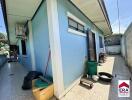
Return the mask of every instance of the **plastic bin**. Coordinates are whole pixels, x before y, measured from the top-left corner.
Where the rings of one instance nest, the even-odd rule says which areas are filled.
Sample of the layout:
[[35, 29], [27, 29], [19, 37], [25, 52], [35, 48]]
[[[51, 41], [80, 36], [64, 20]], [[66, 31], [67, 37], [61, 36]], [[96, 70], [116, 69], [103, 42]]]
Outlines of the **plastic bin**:
[[87, 64], [87, 74], [92, 76], [93, 75], [97, 75], [97, 67], [98, 63], [95, 61], [88, 61]]

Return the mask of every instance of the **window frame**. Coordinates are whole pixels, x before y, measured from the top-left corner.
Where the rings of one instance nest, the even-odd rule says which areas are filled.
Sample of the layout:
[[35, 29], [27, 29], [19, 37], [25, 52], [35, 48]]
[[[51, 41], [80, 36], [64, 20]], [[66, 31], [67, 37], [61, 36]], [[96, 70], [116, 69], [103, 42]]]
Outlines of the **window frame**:
[[[82, 33], [85, 33], [85, 26], [78, 22], [72, 18], [68, 16], [68, 28], [69, 28]], [[71, 25], [70, 24], [70, 20], [76, 23], [77, 25], [77, 27], [75, 27]], [[83, 30], [80, 30], [79, 27], [78, 29], [79, 25], [83, 27]]]
[[[78, 25], [82, 26], [83, 27], [83, 30], [81, 30], [78, 28], [78, 31], [82, 32], [82, 33], [85, 33], [85, 26], [81, 24], [79, 22]], [[79, 26], [78, 27], [79, 27]]]

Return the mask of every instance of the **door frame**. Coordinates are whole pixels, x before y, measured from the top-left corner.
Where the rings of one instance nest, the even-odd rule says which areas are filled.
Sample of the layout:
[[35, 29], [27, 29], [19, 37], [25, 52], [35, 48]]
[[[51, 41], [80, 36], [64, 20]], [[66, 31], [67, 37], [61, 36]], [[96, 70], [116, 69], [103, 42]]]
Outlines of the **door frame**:
[[96, 34], [90, 30], [88, 28], [86, 32], [87, 36], [87, 54], [88, 60], [91, 60], [90, 55], [90, 49], [89, 51], [90, 48], [89, 39], [90, 41], [89, 36], [89, 32], [92, 32], [90, 33], [94, 35], [93, 41], [94, 39], [94, 51], [95, 55], [94, 53], [95, 57], [95, 61], [97, 61], [97, 57], [96, 46]]

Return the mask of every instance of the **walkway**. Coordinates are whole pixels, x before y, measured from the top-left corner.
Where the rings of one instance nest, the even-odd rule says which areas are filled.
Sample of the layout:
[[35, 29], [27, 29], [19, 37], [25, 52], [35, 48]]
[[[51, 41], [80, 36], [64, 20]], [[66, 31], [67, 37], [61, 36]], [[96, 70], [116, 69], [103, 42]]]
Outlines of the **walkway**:
[[[120, 79], [127, 80], [131, 77], [132, 77], [127, 67], [125, 66], [124, 61], [120, 56], [108, 56], [107, 59], [106, 63], [105, 63], [100, 66], [98, 66], [98, 70], [101, 71], [112, 73], [114, 76], [116, 73], [117, 77], [113, 79], [113, 81], [111, 85], [97, 82], [96, 84], [95, 82], [93, 89], [86, 89], [86, 88], [81, 86], [78, 84], [71, 89], [62, 99], [63, 100], [132, 100], [132, 91], [131, 93], [131, 97], [129, 98], [118, 98], [117, 89], [118, 80]], [[24, 76], [27, 74], [27, 70], [24, 67], [17, 63], [7, 63], [5, 66], [0, 69], [0, 100], [34, 100], [33, 96], [31, 91], [23, 91], [21, 88], [23, 81]], [[132, 81], [131, 83], [131, 91], [132, 89]]]
[[24, 67], [17, 63], [11, 62], [13, 63], [8, 63], [0, 69], [0, 100], [34, 100], [33, 95], [32, 97], [32, 92], [30, 91], [23, 91], [21, 88], [23, 81], [24, 76], [27, 74], [27, 70]]
[[[106, 63], [105, 63], [100, 66], [98, 66], [98, 71], [103, 71], [108, 72], [114, 75], [116, 74], [117, 76], [118, 77], [114, 78], [111, 84], [110, 86], [110, 84], [100, 83], [99, 82], [95, 83], [93, 88], [91, 89], [86, 89], [86, 88], [81, 86], [78, 84], [71, 89], [70, 92], [69, 92], [61, 99], [64, 100], [132, 100], [132, 91], [131, 93], [131, 97], [129, 98], [120, 98], [119, 99], [118, 94], [117, 87], [119, 78], [120, 79], [124, 80], [128, 80], [131, 76], [132, 77], [128, 69], [125, 65], [124, 60], [119, 56], [109, 56], [108, 58], [107, 56], [107, 60]], [[131, 91], [132, 89], [132, 81], [131, 83]]]

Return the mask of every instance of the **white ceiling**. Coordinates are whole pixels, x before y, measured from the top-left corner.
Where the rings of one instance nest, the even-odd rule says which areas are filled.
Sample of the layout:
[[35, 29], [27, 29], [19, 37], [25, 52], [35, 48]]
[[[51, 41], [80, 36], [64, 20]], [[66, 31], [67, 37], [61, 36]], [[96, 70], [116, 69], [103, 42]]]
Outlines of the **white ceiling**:
[[[6, 2], [7, 17], [9, 30], [10, 40], [11, 44], [15, 44], [17, 40], [16, 41], [15, 31], [15, 27], [16, 23], [26, 23], [26, 21], [31, 19], [33, 16], [35, 12], [40, 4], [42, 0], [5, 0]], [[111, 34], [111, 31], [107, 22], [105, 16], [104, 16], [100, 6], [98, 0], [70, 0], [89, 18], [89, 19], [105, 33], [105, 35], [110, 34]]]
[[6, 5], [7, 17], [9, 30], [10, 40], [11, 44], [15, 44], [16, 42], [17, 41], [15, 37], [16, 37], [15, 34], [15, 27], [16, 23], [22, 23], [20, 24], [26, 23], [26, 21], [31, 19], [33, 16], [38, 7], [42, 0], [4, 0], [6, 1]]
[[107, 19], [105, 15], [104, 15], [98, 0], [70, 0], [86, 15], [97, 27], [103, 31], [105, 35], [111, 34], [112, 33], [111, 30], [108, 20], [108, 17]]

